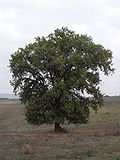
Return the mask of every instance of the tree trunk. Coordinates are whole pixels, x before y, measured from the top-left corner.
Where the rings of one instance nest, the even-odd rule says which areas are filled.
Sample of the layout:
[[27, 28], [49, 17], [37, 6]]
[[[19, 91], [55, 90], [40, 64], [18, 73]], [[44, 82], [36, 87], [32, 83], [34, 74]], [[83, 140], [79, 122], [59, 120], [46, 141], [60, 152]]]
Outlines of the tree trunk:
[[65, 129], [60, 126], [60, 123], [56, 122], [55, 125], [55, 132], [67, 132]]
[[55, 125], [55, 132], [60, 130], [61, 126], [59, 125], [61, 124], [56, 122]]

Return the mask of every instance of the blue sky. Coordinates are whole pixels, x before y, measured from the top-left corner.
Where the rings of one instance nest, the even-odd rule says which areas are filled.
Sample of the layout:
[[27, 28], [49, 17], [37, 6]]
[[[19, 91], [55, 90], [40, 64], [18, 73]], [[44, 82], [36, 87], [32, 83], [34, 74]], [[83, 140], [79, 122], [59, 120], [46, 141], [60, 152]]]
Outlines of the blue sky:
[[104, 93], [110, 95], [120, 95], [120, 89], [119, 85], [120, 77], [120, 20], [120, 1], [116, 0], [84, 0], [86, 1], [80, 0], [21, 0], [0, 0], [0, 93], [12, 93], [13, 88], [11, 87], [9, 82], [11, 78], [11, 75], [8, 67], [9, 63], [10, 55], [16, 51], [19, 47], [23, 47], [27, 44], [34, 41], [34, 37], [41, 36], [46, 36], [57, 28], [61, 28], [62, 26], [66, 26], [70, 29], [75, 31], [77, 33], [82, 34], [86, 34], [93, 37], [94, 42], [102, 44], [105, 47], [113, 51], [113, 59], [114, 67], [116, 70], [114, 75], [107, 77], [101, 76], [103, 81], [101, 83], [101, 88]]

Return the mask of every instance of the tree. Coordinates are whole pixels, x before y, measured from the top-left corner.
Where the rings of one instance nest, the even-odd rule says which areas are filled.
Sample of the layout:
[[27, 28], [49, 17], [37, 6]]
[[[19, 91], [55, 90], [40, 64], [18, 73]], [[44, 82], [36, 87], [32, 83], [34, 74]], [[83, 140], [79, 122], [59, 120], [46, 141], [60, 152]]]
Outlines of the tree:
[[[60, 29], [57, 29], [51, 34], [46, 37], [36, 37], [35, 42], [27, 45], [23, 48], [19, 48], [15, 53], [11, 55], [10, 64], [10, 68], [12, 73], [12, 77], [11, 84], [14, 88], [15, 93], [19, 94], [21, 100], [25, 105], [26, 111], [25, 113], [27, 122], [34, 124], [41, 124], [45, 123], [50, 124], [55, 124], [55, 131], [62, 131], [60, 124], [68, 123], [79, 124], [88, 122], [91, 108], [96, 112], [103, 104], [103, 95], [99, 87], [100, 81], [100, 73], [102, 72], [106, 75], [108, 75], [114, 71], [112, 67], [112, 52], [101, 45], [93, 42], [92, 38], [85, 35], [80, 35], [64, 27]], [[93, 98], [91, 98], [84, 96], [87, 94]]]

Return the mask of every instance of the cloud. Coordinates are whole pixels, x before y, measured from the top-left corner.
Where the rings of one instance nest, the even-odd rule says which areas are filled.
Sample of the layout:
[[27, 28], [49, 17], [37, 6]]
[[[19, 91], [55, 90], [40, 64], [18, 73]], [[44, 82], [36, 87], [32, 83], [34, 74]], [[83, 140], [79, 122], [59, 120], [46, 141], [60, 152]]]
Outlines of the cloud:
[[[10, 87], [9, 81], [11, 77], [9, 73], [9, 69], [7, 67], [11, 53], [14, 53], [17, 48], [22, 47], [29, 43], [34, 41], [34, 37], [41, 36], [46, 36], [50, 33], [54, 31], [55, 28], [64, 26], [68, 26], [72, 30], [76, 31], [76, 33], [83, 34], [87, 34], [93, 37], [94, 42], [99, 43], [113, 51], [114, 60], [114, 65], [117, 69], [115, 74], [111, 77], [103, 78], [104, 84], [102, 87], [105, 92], [112, 94], [118, 93], [117, 85], [119, 81], [120, 63], [119, 64], [120, 54], [119, 55], [120, 47], [120, 24], [119, 20], [120, 14], [120, 1], [116, 0], [85, 0], [87, 1], [79, 0], [34, 0], [36, 1], [30, 0], [5, 0], [0, 2], [0, 61], [0, 75], [2, 75], [0, 82], [0, 90], [3, 91], [11, 90]], [[6, 89], [4, 90], [3, 86], [6, 86]]]
[[8, 37], [13, 38], [17, 38], [21, 35], [17, 32], [16, 28], [16, 26], [14, 22], [14, 21], [16, 18], [17, 11], [14, 9], [6, 9], [4, 10], [0, 10], [0, 35], [3, 34], [5, 34], [6, 38], [8, 35]]
[[117, 6], [118, 8], [120, 5], [120, 1], [118, 0], [105, 0], [105, 1], [106, 6], [110, 7], [108, 6], [115, 7]]

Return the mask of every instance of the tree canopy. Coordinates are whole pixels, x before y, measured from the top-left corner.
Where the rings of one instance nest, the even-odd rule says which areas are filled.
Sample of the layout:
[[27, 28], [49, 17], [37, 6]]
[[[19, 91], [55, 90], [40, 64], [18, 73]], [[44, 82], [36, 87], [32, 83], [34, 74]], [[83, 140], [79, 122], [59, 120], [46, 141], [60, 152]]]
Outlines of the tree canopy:
[[[15, 93], [19, 94], [21, 101], [25, 104], [26, 110], [25, 114], [26, 116], [26, 120], [30, 123], [37, 124], [41, 124], [45, 123], [50, 124], [56, 124], [56, 130], [60, 128], [60, 124], [69, 123], [79, 124], [88, 122], [90, 113], [90, 107], [97, 113], [98, 108], [103, 105], [103, 95], [99, 87], [101, 79], [100, 78], [100, 73], [102, 72], [106, 75], [108, 75], [114, 71], [112, 63], [112, 53], [109, 49], [105, 49], [102, 45], [94, 43], [92, 38], [86, 35], [80, 35], [72, 31], [67, 28], [62, 27], [61, 29], [56, 29], [54, 33], [50, 34], [46, 37], [37, 37], [34, 42], [27, 45], [23, 48], [19, 48], [16, 52], [11, 55], [10, 64], [10, 69], [12, 73], [12, 77], [11, 84], [14, 88]], [[93, 98], [86, 97], [86, 94], [90, 96]]]

